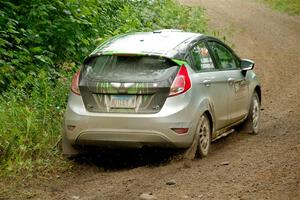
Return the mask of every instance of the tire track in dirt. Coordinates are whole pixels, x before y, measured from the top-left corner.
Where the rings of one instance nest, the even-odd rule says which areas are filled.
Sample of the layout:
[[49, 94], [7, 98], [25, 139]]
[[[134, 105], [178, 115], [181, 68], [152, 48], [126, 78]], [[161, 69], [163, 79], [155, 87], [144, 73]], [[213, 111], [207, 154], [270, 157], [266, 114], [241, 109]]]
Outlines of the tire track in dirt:
[[[149, 157], [149, 163], [134, 166], [118, 167], [118, 161], [138, 162], [141, 156], [147, 161], [149, 154], [140, 154], [132, 152], [123, 158], [107, 156], [112, 161], [108, 167], [101, 162], [101, 158], [95, 163], [86, 162], [78, 164], [77, 170], [61, 175], [59, 179], [49, 179], [35, 183], [28, 183], [26, 190], [34, 194], [33, 199], [137, 199], [142, 192], [151, 192], [159, 199], [300, 199], [300, 78], [300, 18], [288, 16], [271, 10], [252, 1], [238, 0], [182, 0], [179, 2], [191, 5], [200, 5], [205, 7], [210, 18], [210, 27], [228, 35], [228, 40], [235, 44], [235, 49], [240, 56], [254, 59], [257, 64], [256, 72], [260, 76], [263, 87], [263, 105], [261, 134], [253, 136], [243, 133], [234, 133], [213, 143], [211, 153], [206, 159], [191, 161], [175, 161], [165, 162], [161, 165], [159, 161]], [[167, 180], [175, 180], [176, 184], [172, 186], [165, 185]], [[225, 160], [229, 165], [221, 165]]]

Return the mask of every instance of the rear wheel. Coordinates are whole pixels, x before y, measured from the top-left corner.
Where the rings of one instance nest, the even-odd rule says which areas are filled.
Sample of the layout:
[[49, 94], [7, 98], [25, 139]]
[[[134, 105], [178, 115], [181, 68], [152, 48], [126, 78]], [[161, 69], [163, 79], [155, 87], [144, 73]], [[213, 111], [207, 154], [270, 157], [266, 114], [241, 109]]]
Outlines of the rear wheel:
[[208, 155], [211, 143], [211, 127], [209, 119], [206, 114], [203, 114], [200, 118], [198, 123], [195, 135], [193, 141], [192, 145], [186, 150], [184, 157], [187, 159], [194, 159], [197, 153], [199, 154], [200, 158], [202, 158]]
[[253, 95], [252, 99], [248, 116], [245, 122], [243, 122], [242, 126], [242, 130], [243, 130], [250, 134], [258, 134], [259, 130], [260, 120], [260, 101], [257, 93], [255, 92]]
[[211, 141], [211, 131], [210, 122], [206, 114], [205, 114], [201, 116], [197, 129], [198, 141], [198, 152], [201, 158], [207, 156], [209, 152]]

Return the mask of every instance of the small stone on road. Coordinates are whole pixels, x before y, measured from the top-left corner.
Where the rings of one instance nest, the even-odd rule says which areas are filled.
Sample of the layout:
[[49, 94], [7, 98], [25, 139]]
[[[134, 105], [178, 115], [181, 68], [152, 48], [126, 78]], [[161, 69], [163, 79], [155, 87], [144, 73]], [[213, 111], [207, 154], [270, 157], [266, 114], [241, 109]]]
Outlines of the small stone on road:
[[166, 182], [166, 185], [175, 185], [176, 183], [176, 181], [174, 180], [170, 180]]
[[144, 193], [140, 195], [140, 199], [143, 200], [157, 200], [157, 197], [155, 196], [151, 193]]
[[225, 161], [221, 163], [219, 164], [223, 166], [225, 165], [227, 165], [231, 164], [227, 161]]

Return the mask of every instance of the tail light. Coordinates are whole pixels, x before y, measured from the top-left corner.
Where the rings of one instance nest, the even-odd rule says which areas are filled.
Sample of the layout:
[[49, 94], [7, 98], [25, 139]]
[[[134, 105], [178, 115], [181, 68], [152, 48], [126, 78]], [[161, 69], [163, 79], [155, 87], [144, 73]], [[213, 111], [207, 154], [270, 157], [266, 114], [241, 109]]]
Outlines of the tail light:
[[80, 95], [79, 86], [78, 88], [79, 81], [80, 71], [79, 71], [73, 76], [71, 86], [71, 90], [74, 94], [79, 95]]
[[184, 93], [191, 88], [191, 82], [190, 78], [188, 74], [187, 68], [183, 65], [182, 65], [179, 70], [171, 86], [169, 96], [175, 96]]

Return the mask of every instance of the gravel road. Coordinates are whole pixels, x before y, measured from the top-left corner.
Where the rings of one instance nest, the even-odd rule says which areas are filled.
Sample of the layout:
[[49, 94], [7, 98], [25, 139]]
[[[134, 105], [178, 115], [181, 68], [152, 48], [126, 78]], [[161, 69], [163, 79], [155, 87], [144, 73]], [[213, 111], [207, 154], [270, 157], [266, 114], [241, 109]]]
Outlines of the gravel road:
[[141, 152], [134, 151], [118, 153], [96, 157], [77, 162], [75, 169], [58, 176], [53, 175], [52, 179], [39, 179], [39, 183], [31, 182], [19, 191], [21, 195], [26, 191], [32, 199], [140, 199], [140, 194], [145, 193], [142, 197], [161, 199], [278, 199], [300, 199], [300, 68], [300, 17], [286, 15], [272, 10], [253, 1], [241, 0], [182, 0], [179, 2], [190, 5], [199, 5], [204, 6], [210, 19], [209, 26], [227, 37], [228, 41], [235, 44], [234, 48], [241, 57], [246, 57], [255, 60], [257, 64], [255, 70], [261, 79], [263, 88], [262, 125], [260, 134], [255, 136], [236, 132], [213, 143], [210, 155], [206, 158], [201, 160], [187, 161], [173, 159], [172, 154], [158, 150], [154, 152]]

